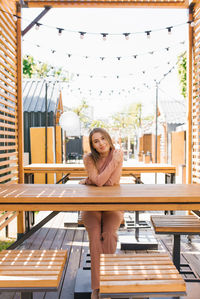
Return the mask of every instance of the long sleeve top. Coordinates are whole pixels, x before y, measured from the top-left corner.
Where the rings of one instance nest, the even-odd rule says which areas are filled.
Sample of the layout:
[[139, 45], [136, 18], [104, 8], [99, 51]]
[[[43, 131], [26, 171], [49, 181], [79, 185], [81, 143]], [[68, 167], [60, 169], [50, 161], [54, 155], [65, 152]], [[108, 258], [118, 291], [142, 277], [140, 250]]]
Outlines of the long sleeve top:
[[104, 186], [102, 185], [109, 186], [115, 185], [119, 184], [122, 168], [123, 161], [123, 157], [122, 155], [121, 161], [117, 162], [117, 161], [113, 159], [113, 151], [111, 151], [107, 157], [101, 157], [95, 164], [95, 162], [92, 157], [91, 154], [87, 154], [83, 157], [83, 161], [88, 175], [87, 179], [85, 180], [85, 184], [89, 185]]

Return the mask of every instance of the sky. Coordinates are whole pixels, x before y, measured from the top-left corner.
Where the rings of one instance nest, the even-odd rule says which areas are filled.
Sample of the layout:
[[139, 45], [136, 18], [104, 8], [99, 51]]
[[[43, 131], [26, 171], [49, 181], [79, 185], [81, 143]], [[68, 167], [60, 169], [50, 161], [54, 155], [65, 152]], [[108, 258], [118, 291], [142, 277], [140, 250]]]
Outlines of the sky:
[[[180, 89], [178, 85], [176, 66], [177, 56], [187, 48], [187, 26], [188, 14], [185, 9], [156, 9], [126, 8], [59, 8], [50, 10], [40, 21], [41, 25], [38, 30], [32, 29], [23, 37], [23, 55], [28, 54], [43, 62], [47, 62], [56, 67], [61, 67], [74, 75], [68, 86], [63, 92], [63, 99], [64, 105], [70, 108], [79, 104], [83, 97], [87, 99], [88, 103], [93, 107], [94, 118], [105, 118], [111, 114], [126, 109], [132, 102], [141, 102], [143, 106], [143, 115], [152, 114], [155, 108], [155, 81], [158, 81], [174, 67], [175, 69], [166, 76], [161, 86], [165, 92], [176, 98], [180, 97]], [[22, 8], [22, 30], [43, 10], [38, 9]], [[101, 33], [108, 33], [106, 41], [103, 40]], [[62, 35], [58, 36], [58, 28], [63, 28]], [[129, 40], [125, 39], [124, 33], [130, 33]], [[80, 32], [87, 32], [81, 40]], [[167, 27], [172, 27], [170, 35], [168, 33]], [[151, 31], [150, 38], [147, 38], [147, 31]]]

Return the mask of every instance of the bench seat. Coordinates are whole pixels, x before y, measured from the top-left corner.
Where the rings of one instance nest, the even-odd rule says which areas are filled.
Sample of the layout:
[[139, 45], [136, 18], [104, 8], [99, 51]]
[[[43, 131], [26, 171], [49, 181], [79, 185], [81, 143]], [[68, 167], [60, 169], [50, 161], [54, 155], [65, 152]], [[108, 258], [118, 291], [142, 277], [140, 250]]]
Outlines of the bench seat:
[[100, 298], [107, 297], [115, 298], [124, 296], [126, 298], [131, 298], [135, 296], [143, 298], [154, 296], [182, 296], [186, 295], [186, 284], [172, 262], [168, 254], [162, 253], [141, 253], [136, 254], [102, 254], [100, 260]]
[[156, 233], [161, 234], [169, 234], [167, 233], [176, 234], [186, 234], [184, 235], [191, 234], [195, 234], [200, 233], [200, 219], [197, 217], [193, 215], [155, 215], [151, 216], [151, 221], [153, 225], [153, 227]]
[[58, 289], [67, 257], [67, 250], [3, 250], [0, 254], [0, 291], [20, 291], [22, 295], [21, 298], [32, 298], [32, 292], [37, 291], [55, 291]]
[[[172, 252], [173, 262], [180, 273], [184, 273], [181, 270], [180, 256], [181, 246], [181, 238], [180, 240], [181, 235], [191, 235], [200, 234], [200, 219], [197, 217], [193, 215], [155, 215], [151, 216], [151, 221], [156, 234], [172, 234], [173, 236], [173, 243]], [[190, 279], [190, 280], [186, 278], [186, 281], [194, 281]], [[190, 272], [196, 276], [196, 275], [192, 271]], [[182, 265], [186, 267], [188, 265]]]

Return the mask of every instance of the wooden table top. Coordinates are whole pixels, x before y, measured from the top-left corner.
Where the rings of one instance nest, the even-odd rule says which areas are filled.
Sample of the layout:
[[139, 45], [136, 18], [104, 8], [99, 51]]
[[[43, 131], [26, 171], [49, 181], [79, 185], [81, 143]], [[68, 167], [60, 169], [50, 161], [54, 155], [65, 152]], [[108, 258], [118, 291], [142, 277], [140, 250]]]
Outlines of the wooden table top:
[[[39, 163], [37, 164], [32, 164], [24, 166], [24, 173], [44, 173], [48, 171], [53, 173], [58, 172], [69, 172], [73, 173], [74, 172], [78, 173], [79, 172], [87, 174], [86, 173], [85, 168], [83, 164], [62, 164], [56, 163], [52, 164], [48, 163]], [[164, 173], [176, 173], [176, 167], [172, 165], [155, 163], [144, 164], [126, 165], [126, 163], [125, 162], [122, 169], [122, 173], [129, 173], [129, 172], [133, 174], [144, 173], [153, 173], [157, 172]]]
[[123, 184], [116, 186], [102, 186], [104, 187], [89, 186], [77, 184], [63, 184], [59, 185], [53, 184], [15, 184], [11, 185], [0, 185], [0, 209], [8, 211], [18, 211], [22, 210], [27, 211], [37, 211], [41, 210], [56, 211], [63, 211], [98, 210], [102, 211], [117, 210], [145, 211], [150, 210], [200, 210], [200, 185], [196, 184], [187, 185], [181, 184], [160, 184], [156, 185], [152, 184]]

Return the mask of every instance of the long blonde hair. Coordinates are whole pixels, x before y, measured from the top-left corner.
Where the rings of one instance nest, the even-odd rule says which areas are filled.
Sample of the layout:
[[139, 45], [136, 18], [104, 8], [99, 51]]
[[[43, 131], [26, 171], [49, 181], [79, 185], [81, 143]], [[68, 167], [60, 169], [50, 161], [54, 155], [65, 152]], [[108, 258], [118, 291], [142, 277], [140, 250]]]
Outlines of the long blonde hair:
[[102, 128], [95, 128], [90, 132], [89, 137], [89, 142], [91, 151], [91, 155], [95, 162], [99, 159], [100, 155], [93, 146], [92, 140], [92, 136], [96, 133], [101, 133], [105, 138], [108, 142], [110, 146], [110, 150], [114, 149], [114, 146], [112, 140], [110, 136], [106, 130]]

